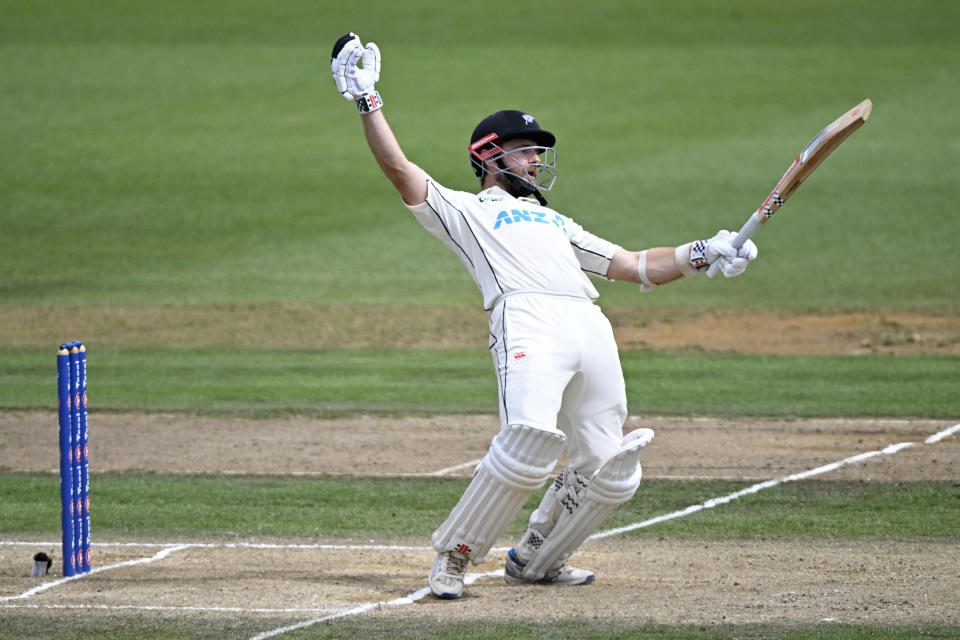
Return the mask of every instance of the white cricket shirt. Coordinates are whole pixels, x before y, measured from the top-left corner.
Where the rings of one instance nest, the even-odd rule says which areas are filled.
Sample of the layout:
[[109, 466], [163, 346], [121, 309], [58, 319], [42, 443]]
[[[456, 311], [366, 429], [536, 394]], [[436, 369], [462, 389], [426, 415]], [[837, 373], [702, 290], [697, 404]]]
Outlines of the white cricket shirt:
[[570, 218], [529, 198], [515, 198], [499, 187], [492, 187], [477, 194], [445, 188], [428, 177], [427, 199], [422, 203], [408, 206], [420, 223], [458, 256], [482, 293], [484, 309], [489, 311], [503, 295], [515, 292], [540, 292], [596, 299], [599, 295], [585, 273], [605, 277], [611, 260], [619, 246], [589, 233]]

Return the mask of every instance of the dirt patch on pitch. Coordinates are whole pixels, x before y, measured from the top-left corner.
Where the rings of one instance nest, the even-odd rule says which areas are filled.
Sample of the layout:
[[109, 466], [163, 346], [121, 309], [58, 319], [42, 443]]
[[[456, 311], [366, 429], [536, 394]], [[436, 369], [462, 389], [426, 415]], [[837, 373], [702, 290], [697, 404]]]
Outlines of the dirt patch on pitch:
[[[712, 541], [633, 540], [615, 542], [589, 542], [575, 555], [576, 563], [596, 570], [597, 582], [582, 590], [544, 587], [507, 588], [499, 578], [488, 578], [470, 588], [465, 598], [454, 607], [440, 610], [446, 603], [427, 598], [421, 605], [385, 614], [410, 618], [431, 614], [479, 620], [492, 614], [499, 620], [550, 624], [562, 619], [597, 620], [601, 625], [620, 619], [636, 624], [659, 623], [791, 623], [829, 620], [847, 623], [902, 624], [924, 620], [947, 624], [960, 622], [960, 606], [953, 595], [960, 582], [957, 571], [944, 570], [945, 565], [957, 568], [960, 555], [956, 545], [910, 541], [806, 542], [764, 541], [731, 543]], [[498, 562], [491, 562], [477, 569], [493, 570]]]
[[[499, 575], [480, 577], [457, 602], [441, 601], [421, 594], [434, 554], [424, 543], [401, 549], [347, 548], [243, 548], [221, 543], [173, 549], [163, 560], [104, 571], [34, 596], [28, 601], [33, 615], [90, 616], [123, 613], [138, 616], [243, 617], [255, 622], [257, 632], [352, 610], [369, 620], [350, 624], [408, 632], [418, 628], [436, 630], [459, 621], [495, 622], [595, 624], [594, 631], [609, 629], [610, 625], [755, 623], [814, 624], [825, 621], [879, 625], [960, 625], [960, 606], [955, 597], [960, 585], [960, 546], [947, 542], [900, 540], [832, 541], [723, 541], [620, 539], [587, 542], [575, 556], [577, 564], [594, 569], [598, 579], [586, 588], [508, 587]], [[100, 567], [154, 556], [157, 548], [107, 545], [95, 549]], [[471, 573], [486, 574], [502, 569], [504, 548], [492, 551], [484, 564], [470, 568]], [[37, 584], [28, 578], [0, 579], [0, 594], [21, 593]], [[9, 548], [0, 547], [0, 576], [13, 570]], [[397, 602], [412, 595], [421, 599]]]
[[[461, 306], [340, 303], [267, 303], [261, 304], [39, 307], [0, 307], [0, 325], [5, 328], [4, 344], [14, 347], [51, 348], [71, 336], [82, 336], [87, 344], [107, 348], [140, 347], [144, 345], [176, 345], [180, 347], [337, 348], [430, 349], [487, 348], [486, 314], [478, 308]], [[772, 355], [929, 354], [960, 355], [960, 314], [886, 311], [819, 314], [752, 311], [748, 314], [721, 313], [709, 314], [682, 309], [656, 309], [625, 307], [604, 307], [622, 349], [725, 351]]]
[[760, 313], [744, 315], [717, 314], [704, 317], [693, 314], [682, 316], [670, 314], [650, 319], [638, 315], [635, 310], [614, 309], [608, 312], [614, 327], [618, 343], [622, 349], [725, 351], [755, 354], [784, 355], [864, 355], [869, 354], [912, 355], [931, 354], [960, 355], [960, 316], [939, 316], [908, 312], [813, 314], [782, 314]]
[[[877, 625], [960, 624], [960, 548], [955, 543], [918, 540], [791, 541], [787, 540], [712, 541], [614, 538], [589, 542], [575, 555], [576, 563], [596, 570], [597, 582], [586, 588], [507, 587], [497, 575], [480, 578], [457, 603], [431, 599], [395, 602], [422, 589], [433, 557], [426, 540], [369, 540], [359, 532], [356, 540], [191, 541], [183, 547], [104, 545], [93, 548], [99, 568], [168, 553], [163, 559], [106, 570], [29, 597], [17, 616], [77, 617], [78, 625], [96, 616], [211, 620], [219, 616], [254, 633], [342, 612], [371, 603], [395, 603], [363, 609], [361, 616], [328, 623], [363, 630], [366, 623], [380, 630], [430, 630], [459, 621], [594, 624], [599, 628], [634, 628], [653, 623], [757, 623], [812, 624], [826, 620]], [[91, 414], [93, 476], [107, 470], [252, 474], [469, 475], [498, 427], [494, 416], [364, 417], [336, 420], [289, 418], [259, 421], [186, 415]], [[951, 426], [948, 421], [853, 419], [779, 420], [709, 418], [631, 417], [626, 428], [653, 427], [658, 436], [644, 453], [645, 477], [756, 480], [781, 477], [903, 442], [915, 443], [893, 455], [878, 455], [815, 477], [866, 481], [956, 481], [960, 460], [960, 438], [954, 436], [927, 445], [926, 438]], [[55, 470], [56, 448], [35, 445], [41, 433], [56, 434], [54, 412], [0, 412], [4, 437], [0, 467], [15, 470]], [[21, 594], [39, 584], [26, 576], [30, 555], [40, 549], [0, 544], [0, 597]], [[474, 572], [485, 573], [501, 569], [506, 538]]]
[[[277, 541], [278, 547], [217, 542], [173, 548], [163, 560], [133, 564], [161, 553], [155, 546], [109, 545], [94, 548], [98, 567], [127, 562], [129, 566], [102, 572], [31, 597], [23, 614], [65, 617], [129, 614], [139, 620], [152, 616], [248, 619], [259, 631], [354, 610], [377, 628], [408, 632], [418, 628], [435, 630], [460, 621], [559, 624], [595, 624], [594, 632], [616, 625], [635, 628], [648, 624], [732, 624], [747, 623], [814, 624], [826, 621], [848, 624], [893, 625], [960, 625], [960, 605], [954, 597], [960, 587], [960, 547], [951, 542], [916, 540], [791, 541], [787, 540], [715, 541], [717, 540], [616, 539], [587, 542], [575, 556], [576, 564], [594, 569], [598, 580], [583, 588], [508, 587], [497, 574], [479, 578], [458, 602], [439, 601], [421, 593], [434, 554], [420, 539], [388, 550], [374, 547], [399, 541], [347, 540], [323, 548], [314, 541]], [[39, 583], [24, 576], [26, 549], [0, 546], [0, 596], [23, 593]], [[502, 568], [505, 547], [499, 546], [470, 573], [493, 574]], [[412, 596], [421, 598], [413, 601], [397, 601]]]
[[[469, 477], [499, 428], [498, 417], [486, 415], [387, 418], [368, 416], [339, 419], [292, 417], [263, 420], [170, 414], [92, 413], [90, 419], [92, 446], [90, 455], [92, 472], [140, 470], [175, 473], [347, 475], [370, 476], [438, 476]], [[648, 416], [629, 418], [625, 429], [652, 427], [657, 435], [643, 455], [646, 478], [760, 480], [789, 475], [905, 441], [916, 445], [893, 456], [882, 456], [817, 477], [832, 479], [868, 479], [874, 481], [955, 481], [960, 463], [960, 439], [954, 438], [931, 445], [923, 444], [927, 437], [952, 425], [950, 421], [915, 419], [775, 419]], [[55, 438], [58, 418], [53, 411], [0, 412], [5, 445], [0, 449], [0, 468], [22, 471], [56, 471], [59, 465], [57, 447], [37, 447], [39, 433]]]

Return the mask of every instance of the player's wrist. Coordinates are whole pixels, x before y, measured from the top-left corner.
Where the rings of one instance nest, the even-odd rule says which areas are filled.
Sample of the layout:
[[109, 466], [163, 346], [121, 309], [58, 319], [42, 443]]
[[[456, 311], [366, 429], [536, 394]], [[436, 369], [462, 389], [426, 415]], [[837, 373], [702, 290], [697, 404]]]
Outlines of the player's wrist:
[[382, 99], [378, 91], [373, 89], [357, 98], [356, 103], [360, 114], [367, 114], [380, 109], [383, 104]]
[[692, 277], [704, 272], [709, 268], [709, 264], [706, 253], [706, 247], [707, 241], [703, 240], [698, 240], [676, 247], [674, 254], [674, 260], [677, 270], [685, 277]]

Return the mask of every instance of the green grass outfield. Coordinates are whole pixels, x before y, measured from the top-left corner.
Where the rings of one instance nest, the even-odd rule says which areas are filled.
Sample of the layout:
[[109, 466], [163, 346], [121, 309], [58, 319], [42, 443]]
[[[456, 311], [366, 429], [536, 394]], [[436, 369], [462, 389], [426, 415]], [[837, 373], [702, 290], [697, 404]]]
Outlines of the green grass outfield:
[[[141, 538], [182, 539], [200, 536], [219, 536], [242, 539], [284, 536], [305, 538], [348, 537], [359, 532], [381, 540], [401, 538], [426, 540], [468, 485], [465, 479], [322, 477], [310, 478], [113, 473], [103, 473], [96, 476], [96, 531], [105, 539]], [[742, 497], [725, 506], [622, 534], [627, 536], [676, 538], [761, 539], [765, 537], [862, 539], [891, 537], [953, 539], [960, 530], [960, 483], [902, 483], [894, 484], [822, 481], [810, 483], [794, 482]], [[604, 529], [626, 526], [741, 490], [755, 483], [726, 481], [685, 481], [649, 479], [642, 483], [634, 499], [621, 507], [602, 525]], [[4, 499], [0, 511], [5, 533], [40, 533], [59, 527], [58, 476], [44, 473], [8, 473], [3, 478]], [[519, 537], [526, 525], [526, 515], [540, 501], [544, 488], [529, 499], [523, 517], [517, 516], [507, 534]], [[51, 496], [40, 502], [36, 496]]]
[[[740, 225], [819, 129], [865, 97], [875, 102], [871, 120], [832, 155], [756, 237], [761, 257], [744, 277], [729, 281], [700, 278], [641, 297], [634, 286], [597, 282], [605, 306], [682, 314], [907, 310], [944, 316], [960, 313], [960, 217], [954, 214], [959, 198], [960, 4], [947, 0], [774, 3], [767, 0], [508, 3], [443, 3], [418, 0], [232, 2], [4, 0], [0, 10], [0, 306], [20, 318], [57, 316], [22, 343], [0, 328], [0, 411], [54, 407], [54, 347], [93, 330], [63, 311], [88, 304], [117, 309], [117, 327], [129, 306], [314, 303], [384, 303], [480, 307], [479, 296], [455, 257], [411, 219], [365, 147], [354, 107], [336, 96], [328, 70], [329, 49], [349, 29], [381, 46], [384, 108], [408, 156], [449, 187], [473, 190], [464, 146], [475, 123], [498, 108], [525, 108], [558, 137], [560, 179], [548, 199], [588, 229], [630, 248], [677, 244]], [[472, 350], [277, 349], [269, 340], [241, 351], [158, 339], [161, 327], [145, 327], [136, 348], [91, 345], [91, 402], [99, 411], [146, 410], [240, 415], [493, 412], [497, 396], [488, 353]], [[637, 353], [623, 353], [632, 411], [639, 413], [960, 418], [960, 357], [754, 357], [732, 353]], [[743, 502], [657, 529], [662, 536], [957, 537], [955, 485], [793, 484]], [[102, 477], [97, 491], [116, 491], [112, 513], [101, 492], [98, 535], [257, 535], [262, 522], [232, 505], [237, 489], [255, 487], [278, 505], [277, 536], [339, 536], [340, 530], [314, 530], [304, 519], [311, 486], [338, 480], [231, 479], [119, 474]], [[247, 628], [92, 615], [81, 629], [4, 610], [0, 637], [129, 638], [242, 637]], [[379, 629], [361, 617], [283, 637], [573, 638], [638, 637], [636, 630], [609, 625], [452, 627], [417, 630]], [[802, 628], [746, 625], [644, 627], [644, 638], [957, 638], [957, 628], [812, 624]], [[343, 480], [356, 497], [415, 489], [424, 495], [386, 534], [422, 536], [453, 498], [463, 487], [455, 481]], [[31, 508], [31, 494], [51, 490], [55, 477], [0, 471], [0, 530], [53, 535], [50, 512]], [[172, 510], [185, 483], [195, 488], [199, 512], [187, 513], [175, 533], [159, 512], [122, 503], [122, 494], [166, 494]], [[651, 483], [666, 510], [734, 489], [726, 483]], [[374, 525], [331, 514], [362, 538]], [[227, 311], [221, 321], [226, 336], [236, 318]], [[882, 528], [870, 514], [872, 505], [884, 512]]]
[[748, 277], [732, 282], [699, 281], [638, 300], [635, 286], [602, 286], [605, 304], [812, 308], [958, 308], [957, 218], [960, 123], [954, 114], [960, 93], [956, 28], [960, 8], [951, 0], [812, 2], [789, 6], [757, 0], [721, 3], [698, 0], [584, 3], [564, 0], [545, 6], [498, 2], [454, 7], [425, 1], [351, 3], [272, 2], [119, 2], [6, 0], [0, 27], [0, 252], [0, 304], [255, 301], [417, 301], [479, 305], [478, 297], [455, 257], [414, 223], [368, 153], [355, 109], [337, 96], [327, 70], [331, 42], [350, 29], [379, 43], [384, 56], [380, 86], [388, 116], [408, 156], [449, 187], [475, 189], [465, 150], [468, 133], [483, 116], [506, 105], [527, 109], [559, 137], [559, 180], [549, 200], [594, 232], [634, 248], [682, 242], [741, 225], [804, 146], [825, 125], [867, 96], [875, 104], [872, 119], [827, 160], [757, 237], [761, 258]]
[[[770, 640], [915, 640], [919, 638], [935, 640], [951, 640], [959, 637], [956, 629], [949, 627], [905, 625], [897, 627], [856, 626], [847, 624], [821, 623], [800, 629], [771, 624], [729, 625], [647, 625], [640, 631], [616, 620], [601, 625], [594, 621], [570, 621], [561, 626], [540, 624], [496, 623], [479, 625], [475, 622], [443, 622], [434, 633], [427, 633], [414, 625], [386, 622], [375, 626], [354, 618], [332, 624], [286, 633], [279, 637], [290, 640], [341, 640], [345, 638], [363, 638], [369, 640], [537, 640], [545, 638], [564, 640], [721, 640]], [[250, 633], [248, 622], [234, 619], [189, 622], [181, 618], [162, 618], [154, 620], [140, 620], [130, 624], [116, 625], [108, 630], [110, 640], [181, 640], [188, 638], [218, 639], [240, 637]], [[79, 629], [74, 621], [52, 619], [39, 629], [27, 619], [18, 616], [0, 619], [0, 633], [10, 630], [11, 636], [21, 640], [47, 640], [53, 633], [58, 640], [85, 640], [91, 637], [89, 628]]]
[[[487, 351], [455, 350], [396, 352], [373, 350], [162, 349], [115, 349], [96, 349], [88, 356], [91, 411], [169, 411], [266, 417], [292, 413], [328, 417], [360, 412], [390, 414], [495, 413], [498, 401], [491, 357]], [[958, 415], [957, 383], [960, 378], [960, 357], [769, 356], [687, 353], [625, 352], [620, 356], [627, 383], [628, 404], [632, 414], [695, 414], [816, 417], [851, 416], [953, 418]], [[50, 350], [0, 348], [0, 356], [5, 364], [0, 373], [0, 409], [56, 408], [55, 360]]]

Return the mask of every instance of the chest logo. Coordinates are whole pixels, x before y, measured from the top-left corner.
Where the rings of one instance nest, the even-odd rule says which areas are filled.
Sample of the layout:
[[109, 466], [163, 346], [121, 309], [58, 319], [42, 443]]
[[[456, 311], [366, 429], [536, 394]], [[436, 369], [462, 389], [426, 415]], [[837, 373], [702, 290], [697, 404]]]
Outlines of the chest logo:
[[498, 213], [493, 229], [498, 230], [503, 226], [518, 223], [528, 223], [551, 224], [562, 230], [566, 230], [563, 218], [560, 214], [554, 214], [550, 217], [546, 212], [540, 211], [532, 211], [516, 209], [503, 210]]

